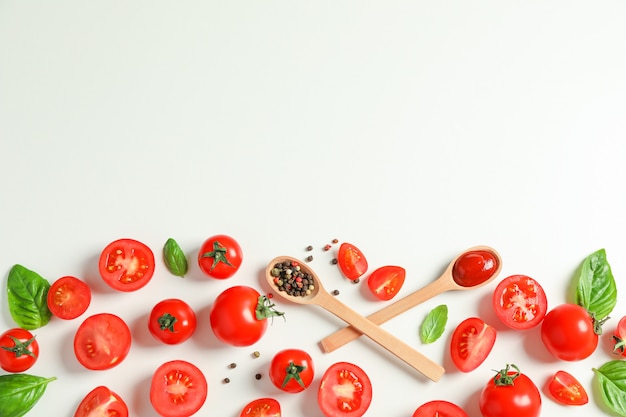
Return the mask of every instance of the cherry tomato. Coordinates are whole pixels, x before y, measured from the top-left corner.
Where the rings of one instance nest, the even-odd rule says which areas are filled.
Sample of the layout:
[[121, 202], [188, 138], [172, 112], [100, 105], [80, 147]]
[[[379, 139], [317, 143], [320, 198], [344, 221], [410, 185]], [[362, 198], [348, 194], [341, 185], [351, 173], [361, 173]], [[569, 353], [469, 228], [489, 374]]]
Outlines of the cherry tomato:
[[156, 304], [153, 308], [150, 314], [148, 324], [149, 331], [156, 339], [161, 341], [166, 344], [178, 344], [183, 342], [190, 338], [195, 331], [197, 324], [196, 315], [190, 306], [182, 300], [172, 298], [163, 300]]
[[447, 401], [441, 400], [433, 400], [422, 405], [416, 409], [412, 417], [468, 417], [467, 413], [457, 405]]
[[80, 403], [73, 417], [92, 417], [96, 416], [109, 417], [128, 417], [129, 413], [127, 405], [119, 395], [104, 386], [98, 386], [87, 394]]
[[198, 260], [199, 266], [203, 273], [211, 277], [218, 279], [224, 279], [232, 277], [240, 267], [243, 257], [242, 249], [237, 241], [229, 236], [221, 234], [213, 236], [207, 239], [200, 248], [198, 255]]
[[479, 318], [475, 317], [471, 317], [461, 322], [455, 329], [452, 335], [450, 349], [452, 361], [459, 370], [463, 372], [469, 372], [475, 369], [484, 362], [494, 346], [496, 337], [496, 330]]
[[368, 263], [366, 258], [360, 250], [355, 246], [349, 243], [344, 242], [340, 246], [337, 257], [338, 265], [341, 272], [347, 278], [354, 281], [363, 275], [368, 270]]
[[37, 360], [39, 353], [39, 348], [38, 343], [33, 335], [27, 330], [20, 328], [13, 328], [4, 332], [0, 337], [0, 367], [5, 371], [14, 373], [23, 372], [31, 368]]
[[561, 370], [556, 372], [550, 380], [548, 387], [550, 393], [557, 402], [566, 405], [583, 405], [588, 403], [588, 395], [584, 388], [576, 378], [567, 372]]
[[298, 349], [284, 349], [275, 354], [270, 364], [269, 375], [271, 382], [278, 388], [286, 392], [297, 393], [302, 391], [309, 387], [313, 380], [314, 376], [314, 368], [311, 356], [305, 351]]
[[86, 318], [76, 331], [74, 339], [74, 352], [77, 359], [85, 368], [93, 370], [105, 370], [114, 367], [123, 361], [126, 357], [130, 349], [131, 343], [131, 333], [129, 327], [122, 319], [115, 315], [107, 313], [99, 313]]
[[598, 336], [596, 332], [594, 321], [583, 307], [573, 304], [561, 304], [546, 314], [541, 327], [541, 338], [548, 351], [561, 360], [572, 361], [580, 360], [588, 357], [594, 352], [598, 344]]
[[485, 282], [495, 274], [499, 267], [499, 263], [497, 258], [492, 252], [485, 250], [477, 250], [475, 251], [469, 251], [461, 255], [456, 261], [453, 267], [452, 274], [454, 281], [458, 284], [464, 287], [471, 287]]
[[91, 300], [91, 289], [84, 281], [72, 276], [64, 276], [52, 283], [47, 295], [47, 305], [52, 314], [59, 318], [67, 320], [75, 319], [84, 313], [90, 304]]
[[614, 347], [613, 352], [622, 356], [626, 356], [626, 350], [625, 352], [626, 344], [626, 315], [620, 319], [613, 335]]
[[404, 268], [397, 266], [383, 266], [373, 271], [368, 277], [367, 282], [368, 287], [374, 296], [381, 300], [386, 301], [392, 299], [399, 291], [404, 284], [406, 272]]
[[104, 281], [112, 288], [121, 291], [128, 292], [138, 290], [147, 284], [151, 279], [154, 273], [155, 267], [155, 259], [152, 250], [144, 244], [135, 240], [129, 239], [119, 239], [107, 245], [100, 255], [99, 262], [99, 272]]
[[197, 412], [203, 405], [206, 401], [208, 389], [206, 378], [200, 369], [191, 363], [181, 360], [173, 360], [163, 364], [154, 372], [151, 383], [150, 392], [150, 400], [153, 407], [158, 414], [163, 417], [171, 417], [190, 416]]
[[241, 412], [240, 417], [281, 417], [281, 409], [280, 405], [278, 401], [272, 398], [260, 398], [250, 402], [245, 406]]
[[260, 295], [258, 291], [248, 286], [235, 286], [227, 289], [218, 295], [210, 310], [210, 323], [214, 334], [221, 341], [232, 346], [249, 346], [255, 343], [265, 334], [268, 325], [267, 318], [284, 314], [273, 310], [274, 305], [270, 303], [268, 298]]
[[321, 410], [326, 417], [359, 417], [363, 416], [371, 404], [372, 396], [372, 386], [369, 378], [365, 371], [358, 366], [348, 362], [337, 362], [327, 369], [322, 377], [318, 392], [318, 404]]
[[542, 287], [536, 280], [524, 275], [513, 275], [503, 279], [494, 290], [492, 304], [497, 317], [507, 326], [513, 329], [522, 330], [533, 328], [539, 324], [543, 319], [547, 311], [547, 297]]
[[481, 392], [479, 402], [479, 407], [483, 417], [539, 417], [541, 409], [541, 398], [539, 390], [529, 377], [523, 374], [513, 365], [515, 371], [511, 371], [509, 364], [507, 367], [499, 372], [496, 377], [489, 380]]

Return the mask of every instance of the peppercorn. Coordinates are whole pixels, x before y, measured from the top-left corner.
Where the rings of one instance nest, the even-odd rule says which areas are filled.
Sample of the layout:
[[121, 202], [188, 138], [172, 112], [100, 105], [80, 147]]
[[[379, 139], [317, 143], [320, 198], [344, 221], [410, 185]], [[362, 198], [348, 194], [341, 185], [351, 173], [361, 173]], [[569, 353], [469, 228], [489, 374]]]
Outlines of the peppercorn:
[[336, 289], [332, 291], [332, 295], [335, 295], [336, 296], [340, 294], [339, 290]]
[[229, 368], [233, 369], [236, 368], [237, 364], [235, 363], [231, 363], [230, 365], [229, 363]]
[[223, 381], [223, 383], [227, 384], [230, 383], [230, 379], [228, 378], [224, 378]]
[[331, 262], [332, 265], [336, 265], [338, 262], [339, 261], [335, 258], [334, 257], [331, 261]]
[[308, 251], [312, 251], [313, 250], [313, 246], [310, 245], [306, 247], [307, 252]]
[[262, 378], [262, 374], [258, 373], [255, 375], [256, 380], [260, 380]]
[[306, 259], [307, 262], [309, 262], [313, 260], [313, 256], [308, 256]]
[[332, 240], [332, 242], [333, 244], [337, 244], [339, 242], [338, 239], [337, 240], [336, 238]]
[[260, 352], [258, 351], [254, 351], [252, 355], [255, 358], [259, 358], [260, 356]]

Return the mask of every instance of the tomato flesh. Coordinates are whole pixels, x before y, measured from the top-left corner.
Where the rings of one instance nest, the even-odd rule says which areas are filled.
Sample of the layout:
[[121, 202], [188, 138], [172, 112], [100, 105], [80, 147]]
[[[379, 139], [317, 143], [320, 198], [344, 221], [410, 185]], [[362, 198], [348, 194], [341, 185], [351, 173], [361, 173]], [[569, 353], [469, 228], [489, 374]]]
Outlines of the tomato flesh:
[[588, 395], [585, 389], [575, 377], [564, 371], [557, 371], [550, 381], [548, 387], [551, 394], [556, 401], [565, 405], [583, 405], [588, 403]]
[[421, 405], [421, 406], [416, 409], [412, 417], [468, 417], [466, 412], [454, 403], [442, 400], [434, 400]]
[[339, 362], [330, 366], [323, 375], [318, 392], [318, 403], [322, 411], [326, 417], [333, 417], [337, 416], [348, 417], [361, 417], [367, 410], [371, 404], [372, 394], [372, 388], [370, 380], [367, 374], [359, 366], [346, 362]]
[[281, 417], [281, 409], [280, 405], [278, 401], [272, 398], [260, 398], [250, 402], [243, 408], [241, 412], [240, 417]]
[[598, 336], [595, 332], [595, 326], [593, 320], [584, 308], [575, 304], [561, 304], [546, 314], [541, 326], [541, 338], [548, 351], [558, 358], [567, 361], [576, 361], [584, 359], [590, 356], [595, 350], [598, 344]]
[[150, 248], [141, 242], [131, 239], [119, 239], [107, 245], [100, 255], [99, 262], [99, 272], [104, 281], [112, 288], [121, 291], [128, 292], [137, 290], [145, 286], [151, 279], [154, 273], [155, 267], [155, 262], [154, 255]]
[[64, 276], [55, 281], [51, 286], [48, 292], [47, 299], [48, 306], [52, 314], [59, 318], [67, 320], [75, 319], [84, 313], [90, 304], [91, 300], [91, 289], [84, 281], [72, 276]]
[[495, 274], [499, 267], [499, 263], [497, 258], [492, 252], [485, 250], [467, 251], [459, 257], [455, 262], [452, 272], [453, 279], [458, 284], [464, 287], [472, 287], [483, 283], [490, 279]]
[[368, 261], [359, 248], [349, 243], [345, 242], [340, 245], [337, 258], [339, 268], [343, 275], [347, 278], [354, 281], [363, 275], [368, 270]]
[[150, 389], [150, 400], [153, 407], [158, 414], [163, 417], [171, 417], [190, 416], [196, 413], [204, 404], [207, 396], [208, 388], [206, 379], [201, 370], [191, 363], [181, 360], [173, 360], [163, 364], [154, 372]]
[[115, 367], [125, 359], [130, 349], [131, 343], [131, 333], [129, 327], [122, 319], [115, 315], [107, 313], [101, 313], [91, 316], [84, 320], [75, 333], [74, 342], [74, 351], [77, 359], [85, 368], [93, 370], [105, 370]]
[[498, 285], [494, 291], [493, 296], [492, 305], [496, 314], [503, 324], [513, 329], [522, 330], [529, 329], [534, 327], [541, 323], [544, 318], [547, 311], [547, 297], [541, 285], [535, 280], [525, 275], [513, 275], [503, 279]]
[[483, 363], [491, 351], [495, 343], [496, 335], [496, 330], [479, 318], [475, 317], [470, 317], [459, 324], [455, 329], [452, 336], [450, 348], [451, 357], [453, 362], [458, 369], [463, 372], [469, 372], [475, 369]]
[[23, 372], [31, 368], [35, 363], [39, 356], [39, 346], [37, 341], [31, 332], [25, 329], [19, 328], [13, 328], [6, 331], [0, 335], [0, 367], [4, 370], [12, 373]]
[[405, 280], [406, 272], [404, 268], [397, 266], [383, 266], [373, 271], [368, 277], [367, 282], [368, 287], [372, 294], [379, 299], [385, 301], [392, 299], [399, 292], [403, 285]]
[[105, 386], [98, 386], [85, 396], [79, 405], [73, 417], [128, 417], [129, 413], [127, 405], [120, 396]]

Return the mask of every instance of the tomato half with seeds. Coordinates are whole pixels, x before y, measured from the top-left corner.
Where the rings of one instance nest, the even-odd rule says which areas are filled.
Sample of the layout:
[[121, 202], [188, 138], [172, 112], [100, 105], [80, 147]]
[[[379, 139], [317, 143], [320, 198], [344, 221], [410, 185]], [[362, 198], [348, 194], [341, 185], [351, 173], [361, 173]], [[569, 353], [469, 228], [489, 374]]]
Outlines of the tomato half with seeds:
[[598, 334], [601, 330], [601, 328], [584, 308], [578, 305], [566, 303], [556, 307], [546, 314], [541, 326], [541, 339], [549, 352], [559, 359], [569, 361], [576, 361], [584, 359], [590, 356], [596, 350], [598, 343]]
[[85, 368], [93, 370], [104, 370], [112, 368], [118, 365], [126, 358], [131, 346], [131, 333], [127, 324], [118, 316], [108, 313], [100, 313], [87, 317], [76, 331], [74, 339], [74, 352], [77, 359]]
[[496, 330], [481, 319], [477, 317], [471, 317], [461, 322], [455, 329], [451, 339], [450, 350], [452, 361], [459, 370], [463, 372], [469, 372], [475, 369], [483, 363], [491, 351], [495, 343], [496, 337]]
[[26, 329], [18, 328], [13, 328], [6, 331], [0, 335], [0, 367], [4, 370], [12, 373], [23, 372], [31, 368], [35, 363], [39, 355], [39, 345], [32, 333]]
[[461, 408], [455, 404], [444, 400], [434, 400], [423, 404], [416, 409], [412, 417], [468, 417], [467, 413]]
[[232, 277], [240, 268], [243, 258], [242, 248], [236, 240], [228, 235], [220, 234], [208, 238], [202, 245], [198, 254], [198, 264], [203, 273], [213, 278], [220, 279], [224, 279]]
[[105, 386], [98, 386], [87, 394], [80, 403], [73, 417], [92, 417], [96, 416], [107, 417], [128, 417], [129, 413], [127, 405], [119, 395]]
[[390, 266], [381, 267], [373, 271], [369, 276], [367, 280], [367, 284], [369, 289], [376, 298], [383, 301], [389, 300], [396, 296], [404, 284], [406, 273], [405, 269], [399, 266]]
[[619, 321], [617, 326], [614, 331], [613, 336], [614, 347], [613, 352], [622, 356], [626, 356], [626, 315], [619, 320]]
[[549, 382], [548, 389], [553, 398], [558, 402], [565, 405], [575, 405], [579, 406], [588, 403], [588, 394], [580, 382], [572, 375], [564, 371], [560, 370], [555, 373]]
[[162, 417], [173, 417], [190, 416], [198, 412], [205, 402], [207, 397], [208, 389], [206, 378], [200, 369], [194, 365], [186, 361], [180, 360], [173, 360], [163, 364], [154, 372], [151, 383], [150, 392], [150, 401], [155, 411]]
[[49, 309], [54, 316], [66, 320], [71, 320], [80, 316], [86, 311], [90, 304], [91, 300], [91, 289], [84, 281], [72, 276], [65, 276], [58, 279], [52, 283], [47, 295], [47, 304]]
[[305, 351], [298, 349], [283, 349], [274, 355], [270, 363], [269, 376], [274, 386], [285, 392], [294, 393], [302, 392], [311, 385], [314, 378], [314, 370], [313, 361], [310, 355]]
[[183, 300], [171, 298], [160, 301], [152, 308], [148, 321], [148, 328], [151, 334], [158, 340], [166, 344], [178, 344], [187, 340], [192, 336], [196, 329], [197, 323], [196, 315], [192, 308]]
[[513, 275], [505, 278], [498, 284], [493, 293], [492, 304], [494, 310], [497, 316], [504, 324], [510, 328], [518, 330], [524, 330], [532, 328], [541, 323], [545, 316], [548, 308], [546, 295], [541, 285], [534, 279], [525, 275]]
[[318, 392], [318, 404], [321, 410], [326, 417], [359, 417], [363, 416], [370, 406], [372, 398], [372, 387], [370, 379], [363, 369], [353, 363], [345, 362], [338, 362], [331, 365], [325, 372], [322, 377]]
[[240, 417], [281, 417], [281, 409], [280, 405], [278, 401], [272, 398], [261, 398], [253, 400], [249, 403], [243, 408], [241, 412]]
[[137, 290], [145, 286], [151, 279], [155, 270], [155, 259], [152, 250], [144, 244], [138, 241], [131, 239], [119, 239], [107, 245], [100, 255], [99, 262], [99, 271], [102, 278], [108, 285], [114, 289], [121, 291], [128, 292]]
[[362, 276], [368, 269], [368, 262], [361, 250], [352, 244], [345, 242], [340, 245], [337, 257], [337, 264], [342, 274], [347, 278], [354, 281]]

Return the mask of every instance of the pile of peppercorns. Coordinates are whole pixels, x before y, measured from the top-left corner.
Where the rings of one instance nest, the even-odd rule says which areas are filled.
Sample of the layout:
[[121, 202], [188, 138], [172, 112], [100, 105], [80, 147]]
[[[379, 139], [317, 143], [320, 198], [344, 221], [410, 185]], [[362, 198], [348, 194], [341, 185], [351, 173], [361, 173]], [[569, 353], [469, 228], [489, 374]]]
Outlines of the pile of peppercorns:
[[311, 294], [315, 287], [314, 279], [312, 275], [306, 272], [302, 271], [298, 262], [286, 260], [275, 264], [270, 273], [274, 279], [273, 281], [279, 291], [285, 291], [288, 295], [304, 297]]

